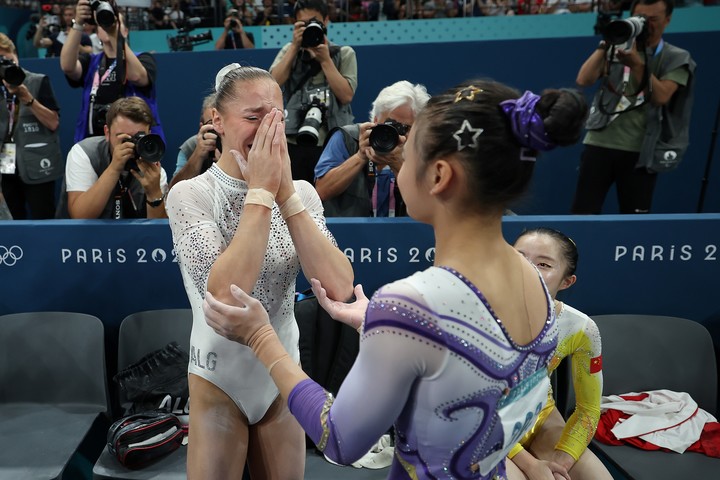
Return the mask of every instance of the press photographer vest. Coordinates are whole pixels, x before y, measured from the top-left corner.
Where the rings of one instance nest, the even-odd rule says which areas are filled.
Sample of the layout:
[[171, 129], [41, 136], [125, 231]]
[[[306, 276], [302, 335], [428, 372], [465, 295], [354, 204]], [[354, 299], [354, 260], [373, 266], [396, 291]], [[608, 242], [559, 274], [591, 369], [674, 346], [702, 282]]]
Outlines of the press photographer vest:
[[[89, 159], [92, 167], [98, 177], [98, 179], [111, 163], [112, 158], [109, 144], [104, 136], [86, 138], [78, 143]], [[123, 212], [123, 218], [145, 218], [147, 212], [145, 192], [140, 182], [135, 179], [129, 171], [125, 178], [126, 185], [132, 197], [134, 204], [138, 207], [138, 211]], [[98, 219], [111, 219], [115, 218], [114, 212], [115, 204], [115, 199], [120, 187], [116, 185], [114, 190]], [[69, 218], [67, 211], [67, 194], [65, 182], [63, 182], [61, 195], [56, 212], [56, 218]]]
[[[322, 69], [317, 61], [302, 62], [299, 53], [294, 60], [289, 77], [283, 88], [283, 98], [288, 115], [285, 121], [285, 130], [287, 135], [293, 135], [297, 133], [304, 119], [302, 105], [309, 104], [305, 87]], [[323, 86], [328, 89], [330, 94], [323, 124], [330, 130], [334, 128], [352, 123], [354, 118], [350, 104], [340, 105], [325, 79], [323, 84], [310, 84], [316, 86]], [[341, 68], [341, 58], [340, 51], [342, 47], [330, 44], [329, 49], [331, 58], [339, 72]]]
[[[689, 144], [689, 126], [693, 99], [695, 62], [687, 51], [664, 42], [657, 68], [652, 72], [658, 79], [675, 69], [686, 66], [689, 72], [687, 84], [678, 88], [669, 102], [663, 106], [656, 106], [649, 101], [642, 107], [646, 113], [646, 127], [639, 157], [636, 167], [645, 167], [654, 172], [670, 171], [679, 165]], [[595, 95], [586, 125], [587, 130], [601, 130], [609, 124], [611, 116], [602, 112], [600, 106], [601, 101], [605, 111], [614, 112], [622, 97], [602, 87]], [[611, 65], [608, 80], [611, 85], [618, 85], [622, 84], [623, 65], [617, 62]]]
[[[346, 189], [339, 195], [323, 202], [325, 217], [373, 217], [372, 191], [375, 185], [375, 177], [368, 175], [368, 169], [367, 164], [352, 180]], [[348, 158], [359, 151], [359, 132], [360, 124], [353, 124], [333, 129], [328, 133], [326, 144], [332, 136], [338, 130], [342, 132], [344, 143], [349, 154]], [[394, 188], [391, 194], [395, 196], [395, 216], [407, 216], [406, 207], [398, 188]]]
[[[64, 174], [63, 160], [61, 152], [57, 130], [53, 132], [41, 123], [34, 115], [31, 108], [20, 102], [15, 108], [19, 108], [17, 122], [13, 127], [14, 131], [13, 138], [16, 145], [16, 172], [25, 184], [40, 184], [56, 180]], [[33, 73], [23, 69], [26, 77], [23, 83], [34, 98], [39, 98], [40, 90], [44, 75]], [[6, 138], [10, 122], [10, 113], [4, 100], [0, 109], [0, 147]]]
[[[75, 144], [85, 138], [88, 125], [88, 116], [90, 105], [90, 97], [93, 85], [93, 79], [100, 66], [100, 62], [106, 57], [104, 53], [100, 53], [91, 55], [87, 71], [83, 80], [83, 89], [81, 113], [78, 119], [75, 132], [74, 140]], [[151, 85], [149, 97], [143, 93], [130, 82], [125, 82], [122, 97], [127, 97], [136, 96], [141, 98], [146, 101], [152, 112], [155, 123], [151, 128], [151, 132], [160, 135], [164, 142], [165, 138], [160, 122], [157, 105], [156, 90], [155, 84]], [[136, 57], [143, 52], [135, 52]]]

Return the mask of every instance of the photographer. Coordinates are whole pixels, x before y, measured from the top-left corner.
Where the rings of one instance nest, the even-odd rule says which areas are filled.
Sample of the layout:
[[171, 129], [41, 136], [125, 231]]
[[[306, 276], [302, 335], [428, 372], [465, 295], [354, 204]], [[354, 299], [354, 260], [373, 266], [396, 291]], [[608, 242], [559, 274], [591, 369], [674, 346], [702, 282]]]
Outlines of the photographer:
[[[60, 61], [61, 67], [71, 87], [83, 89], [82, 102], [74, 138], [75, 143], [89, 136], [103, 135], [105, 116], [109, 105], [119, 98], [127, 96], [137, 96], [145, 100], [149, 106], [157, 123], [152, 126], [152, 132], [164, 137], [158, 114], [156, 94], [156, 65], [154, 57], [149, 53], [134, 53], [127, 42], [128, 31], [113, 1], [108, 2], [93, 0], [92, 4], [87, 0], [79, 0], [76, 9], [76, 15], [69, 35], [62, 49]], [[79, 42], [85, 22], [93, 22], [98, 24], [97, 32], [103, 47], [103, 53], [89, 55], [83, 54], [78, 55]]]
[[224, 21], [224, 29], [216, 41], [215, 46], [215, 50], [232, 49], [250, 49], [255, 48], [253, 34], [245, 32], [238, 10], [231, 9]]
[[[329, 19], [327, 4], [321, 0], [298, 0], [295, 5], [295, 21], [292, 41], [280, 49], [269, 71], [281, 86], [287, 113], [285, 124], [293, 178], [306, 180], [312, 183], [314, 176], [314, 168], [320, 156], [327, 133], [330, 129], [353, 123], [351, 104], [357, 85], [357, 63], [355, 51], [349, 46], [337, 46], [328, 41], [326, 34]], [[313, 135], [310, 141], [298, 141], [298, 131], [307, 126]]]
[[212, 112], [215, 105], [216, 96], [214, 93], [207, 96], [203, 101], [199, 129], [196, 135], [191, 136], [180, 146], [176, 163], [176, 169], [170, 184], [170, 189], [179, 181], [191, 178], [203, 173], [218, 159], [221, 153], [221, 147], [219, 137], [213, 128], [212, 121]]
[[[168, 189], [166, 173], [159, 163], [165, 146], [158, 135], [148, 136], [154, 118], [149, 107], [140, 97], [126, 97], [112, 103], [107, 113], [107, 124], [104, 129], [104, 136], [87, 138], [74, 145], [68, 154], [65, 177], [67, 196], [67, 207], [70, 218], [85, 219], [166, 218], [164, 199]], [[152, 158], [143, 157], [146, 151], [153, 153]], [[140, 139], [152, 141], [148, 148]]]
[[600, 214], [605, 197], [612, 184], [616, 184], [620, 213], [649, 213], [658, 172], [671, 170], [678, 165], [687, 146], [695, 63], [687, 51], [669, 44], [662, 39], [663, 32], [670, 22], [674, 6], [674, 0], [636, 0], [631, 7], [631, 18], [614, 21], [625, 30], [631, 31], [636, 35], [620, 39], [617, 44], [627, 40], [628, 44], [614, 45], [614, 29], [608, 26], [602, 28], [605, 38], [580, 68], [576, 83], [583, 87], [593, 85], [599, 78], [603, 81], [595, 96], [586, 127], [588, 131], [584, 140], [585, 147], [581, 159], [575, 195], [571, 211], [575, 214]]
[[[48, 24], [48, 17], [44, 15], [40, 17], [39, 23], [35, 31], [33, 38], [33, 45], [37, 48], [46, 48], [46, 58], [59, 57], [63, 46], [68, 36], [71, 29], [72, 22], [75, 17], [75, 7], [71, 5], [63, 7], [62, 20], [62, 25], [52, 24]], [[79, 51], [82, 53], [92, 53], [93, 49], [91, 39], [87, 34], [83, 33], [80, 43]]]
[[417, 114], [425, 105], [430, 98], [424, 85], [414, 85], [407, 81], [399, 81], [383, 89], [374, 101], [370, 115], [372, 122], [343, 126], [330, 132], [327, 143], [315, 168], [315, 183], [318, 194], [323, 202], [326, 217], [336, 216], [349, 217], [387, 217], [407, 215], [404, 203], [396, 184], [396, 178], [403, 161], [403, 149], [407, 136]]
[[0, 173], [2, 177], [2, 191], [13, 219], [53, 219], [55, 208], [55, 181], [63, 175], [62, 158], [57, 130], [59, 125], [59, 109], [48, 76], [20, 69], [16, 49], [7, 35], [0, 33], [0, 89], [4, 101], [0, 102]]

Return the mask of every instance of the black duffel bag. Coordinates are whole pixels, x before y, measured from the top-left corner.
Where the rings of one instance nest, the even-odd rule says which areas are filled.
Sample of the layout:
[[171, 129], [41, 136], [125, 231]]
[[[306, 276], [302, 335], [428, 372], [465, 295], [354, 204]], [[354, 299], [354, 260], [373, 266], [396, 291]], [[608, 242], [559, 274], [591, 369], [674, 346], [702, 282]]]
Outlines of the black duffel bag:
[[131, 468], [141, 467], [145, 464], [175, 450], [181, 446], [186, 432], [178, 417], [171, 413], [164, 411], [157, 410], [145, 412], [124, 417], [114, 422], [109, 429], [107, 439], [107, 446], [110, 453], [118, 459], [121, 464]]

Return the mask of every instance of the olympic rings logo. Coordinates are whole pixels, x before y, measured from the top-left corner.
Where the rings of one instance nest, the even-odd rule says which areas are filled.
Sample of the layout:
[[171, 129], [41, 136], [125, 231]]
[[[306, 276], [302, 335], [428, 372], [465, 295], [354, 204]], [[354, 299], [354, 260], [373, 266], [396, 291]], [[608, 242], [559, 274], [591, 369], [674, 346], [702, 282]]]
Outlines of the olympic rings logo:
[[22, 248], [16, 245], [15, 246], [7, 247], [0, 245], [0, 265], [13, 266], [23, 257], [23, 252]]

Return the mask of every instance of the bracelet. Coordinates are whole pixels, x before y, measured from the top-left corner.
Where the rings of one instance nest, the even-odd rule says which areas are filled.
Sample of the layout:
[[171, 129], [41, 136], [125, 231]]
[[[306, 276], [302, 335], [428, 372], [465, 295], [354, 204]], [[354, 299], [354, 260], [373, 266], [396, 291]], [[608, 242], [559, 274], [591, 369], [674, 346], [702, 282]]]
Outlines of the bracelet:
[[248, 190], [245, 200], [244, 204], [246, 205], [251, 204], [264, 206], [271, 210], [272, 210], [274, 202], [274, 195], [270, 192], [262, 188], [253, 188]]
[[75, 19], [73, 19], [71, 29], [81, 32], [85, 31], [84, 30], [84, 24], [82, 24], [78, 23]]
[[35, 101], [35, 100], [34, 96], [29, 102], [25, 103], [25, 106], [30, 107], [32, 106]]
[[299, 195], [295, 191], [280, 207], [280, 212], [283, 219], [285, 220], [305, 210], [305, 207]]

